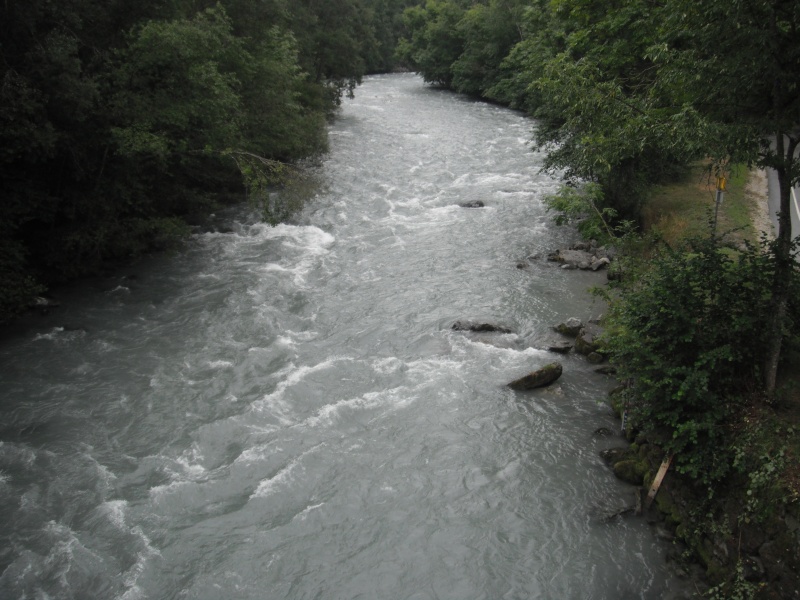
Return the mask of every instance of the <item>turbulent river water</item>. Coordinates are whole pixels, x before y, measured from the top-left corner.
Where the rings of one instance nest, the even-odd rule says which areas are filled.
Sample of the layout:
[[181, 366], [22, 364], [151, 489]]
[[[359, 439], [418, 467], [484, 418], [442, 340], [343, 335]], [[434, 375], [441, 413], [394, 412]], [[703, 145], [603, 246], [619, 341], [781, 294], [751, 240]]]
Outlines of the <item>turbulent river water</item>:
[[[139, 263], [122, 274], [64, 290], [61, 309], [24, 321], [0, 341], [0, 598], [38, 599], [478, 599], [665, 598], [676, 586], [665, 560], [667, 549], [640, 519], [605, 521], [602, 516], [633, 502], [633, 489], [615, 480], [597, 454], [621, 440], [592, 435], [598, 427], [618, 428], [603, 400], [613, 383], [578, 356], [561, 357], [536, 348], [535, 339], [569, 316], [588, 318], [602, 311], [584, 292], [603, 275], [562, 270], [542, 260], [518, 270], [517, 262], [565, 244], [570, 232], [554, 227], [540, 200], [558, 184], [538, 171], [541, 158], [529, 149], [533, 123], [519, 113], [428, 88], [414, 75], [368, 77], [330, 127], [331, 150], [318, 170], [322, 186], [291, 224], [268, 227], [243, 208], [224, 217], [231, 231], [197, 233], [179, 253]], [[515, 393], [503, 384], [560, 357], [565, 371], [558, 383], [542, 391]], [[510, 327], [514, 334], [470, 334], [450, 329], [455, 320], [491, 321]], [[465, 209], [458, 203], [482, 200], [486, 208]]]

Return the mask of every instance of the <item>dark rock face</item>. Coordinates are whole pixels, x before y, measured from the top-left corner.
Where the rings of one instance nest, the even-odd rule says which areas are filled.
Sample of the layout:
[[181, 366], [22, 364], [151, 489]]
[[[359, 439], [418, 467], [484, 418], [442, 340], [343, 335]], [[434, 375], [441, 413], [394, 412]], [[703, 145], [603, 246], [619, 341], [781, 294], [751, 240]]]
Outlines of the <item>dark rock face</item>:
[[572, 317], [554, 327], [557, 332], [570, 337], [576, 337], [583, 327], [583, 323], [578, 318]]
[[546, 386], [557, 380], [562, 374], [563, 368], [560, 363], [555, 362], [547, 365], [520, 378], [509, 383], [507, 387], [519, 391], [524, 391]]
[[504, 333], [502, 334], [512, 333], [512, 330], [508, 328], [494, 324], [488, 323], [474, 323], [466, 321], [457, 321], [452, 325], [451, 329], [457, 331], [468, 331], [482, 333]]
[[573, 345], [570, 341], [563, 340], [559, 341], [551, 341], [547, 343], [547, 350], [553, 352], [564, 354], [568, 354], [573, 347]]
[[592, 352], [587, 355], [587, 359], [590, 363], [594, 364], [598, 364], [602, 363], [605, 359], [603, 355], [597, 352]]
[[623, 481], [634, 485], [641, 486], [647, 471], [647, 464], [639, 460], [622, 460], [613, 464], [613, 469], [615, 476]]
[[593, 324], [589, 324], [583, 327], [576, 338], [575, 347], [576, 352], [585, 355], [589, 355], [598, 351], [599, 349], [599, 345], [597, 339], [603, 331], [599, 326]]
[[626, 458], [628, 454], [628, 448], [619, 447], [617, 448], [612, 448], [600, 451], [600, 456], [607, 464], [612, 465]]
[[460, 203], [459, 206], [465, 208], [483, 208], [485, 205], [483, 201], [477, 200], [476, 201], [472, 201], [463, 203]]
[[593, 432], [594, 437], [607, 437], [613, 435], [613, 432], [609, 429], [605, 427], [600, 427]]

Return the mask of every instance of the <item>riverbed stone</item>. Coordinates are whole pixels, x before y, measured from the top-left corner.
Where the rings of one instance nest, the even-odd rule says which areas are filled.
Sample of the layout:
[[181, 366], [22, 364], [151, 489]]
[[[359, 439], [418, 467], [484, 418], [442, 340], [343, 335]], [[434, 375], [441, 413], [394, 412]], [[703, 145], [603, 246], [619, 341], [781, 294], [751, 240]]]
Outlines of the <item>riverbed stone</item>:
[[554, 362], [543, 367], [509, 383], [507, 387], [519, 391], [524, 391], [547, 386], [557, 380], [561, 375], [563, 371], [562, 365], [558, 362]]
[[461, 203], [459, 205], [460, 207], [467, 208], [482, 208], [485, 206], [484, 202], [479, 200], [474, 200], [476, 201], [472, 201]]
[[491, 323], [475, 323], [467, 321], [456, 321], [451, 328], [456, 331], [467, 331], [479, 333], [501, 333], [505, 334], [512, 333], [512, 330], [503, 326]]
[[587, 355], [587, 359], [590, 363], [594, 364], [598, 364], [602, 363], [605, 359], [603, 355], [597, 352], [592, 352]]
[[570, 317], [565, 321], [556, 325], [554, 329], [561, 334], [575, 338], [583, 327], [583, 324], [581, 320], [575, 317]]
[[569, 353], [573, 347], [573, 343], [567, 340], [552, 340], [547, 343], [546, 347], [548, 351], [564, 354]]
[[615, 375], [617, 371], [616, 368], [610, 365], [606, 365], [598, 368], [594, 370], [594, 372], [603, 375]]
[[613, 464], [613, 469], [615, 476], [623, 481], [636, 485], [641, 486], [648, 470], [648, 466], [646, 462], [638, 460], [621, 460]]
[[602, 330], [599, 326], [590, 323], [583, 327], [576, 338], [575, 347], [576, 352], [584, 355], [588, 355], [599, 350], [599, 344], [597, 340], [602, 332]]
[[608, 464], [611, 465], [624, 459], [628, 456], [629, 450], [625, 447], [618, 447], [614, 448], [609, 448], [599, 452], [600, 457]]

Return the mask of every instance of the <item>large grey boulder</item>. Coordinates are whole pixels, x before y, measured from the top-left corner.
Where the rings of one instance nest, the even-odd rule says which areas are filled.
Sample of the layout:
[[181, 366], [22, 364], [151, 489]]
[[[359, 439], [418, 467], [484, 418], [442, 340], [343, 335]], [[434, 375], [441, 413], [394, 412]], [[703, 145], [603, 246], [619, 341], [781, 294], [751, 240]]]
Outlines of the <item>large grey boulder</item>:
[[596, 352], [600, 349], [599, 346], [598, 339], [602, 332], [602, 329], [596, 324], [589, 323], [580, 330], [575, 342], [575, 351], [584, 355], [589, 355]]
[[561, 249], [556, 252], [548, 256], [548, 260], [570, 266], [576, 268], [586, 270], [590, 269], [594, 257], [592, 253], [583, 250]]
[[572, 317], [554, 327], [557, 332], [570, 337], [576, 337], [584, 326], [581, 320], [575, 317]]
[[543, 367], [509, 383], [507, 387], [519, 391], [524, 391], [546, 386], [554, 382], [561, 376], [563, 369], [562, 365], [558, 362], [554, 362]]

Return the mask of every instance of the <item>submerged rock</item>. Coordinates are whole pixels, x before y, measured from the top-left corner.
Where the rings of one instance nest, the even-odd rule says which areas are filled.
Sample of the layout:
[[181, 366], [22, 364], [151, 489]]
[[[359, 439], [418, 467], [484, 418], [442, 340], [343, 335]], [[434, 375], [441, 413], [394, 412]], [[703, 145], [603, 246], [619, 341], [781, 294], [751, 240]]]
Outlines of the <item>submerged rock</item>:
[[554, 362], [543, 367], [509, 383], [507, 387], [519, 391], [524, 391], [546, 386], [554, 382], [561, 376], [563, 369], [562, 365], [558, 362]]
[[471, 201], [463, 203], [460, 203], [459, 206], [465, 208], [483, 208], [485, 205], [483, 201], [477, 200], [475, 201]]
[[593, 435], [597, 437], [605, 437], [613, 435], [613, 432], [609, 429], [605, 427], [600, 427], [593, 432]]
[[457, 331], [468, 331], [482, 333], [501, 333], [505, 334], [512, 333], [511, 329], [499, 325], [488, 323], [474, 323], [466, 321], [457, 321], [452, 325], [451, 329]]
[[603, 375], [615, 375], [617, 371], [615, 367], [608, 365], [606, 365], [595, 369], [595, 373]]

